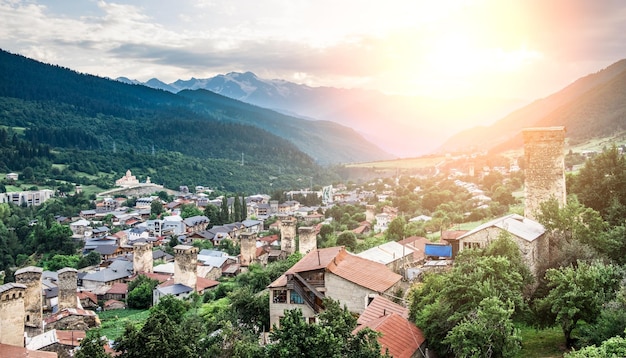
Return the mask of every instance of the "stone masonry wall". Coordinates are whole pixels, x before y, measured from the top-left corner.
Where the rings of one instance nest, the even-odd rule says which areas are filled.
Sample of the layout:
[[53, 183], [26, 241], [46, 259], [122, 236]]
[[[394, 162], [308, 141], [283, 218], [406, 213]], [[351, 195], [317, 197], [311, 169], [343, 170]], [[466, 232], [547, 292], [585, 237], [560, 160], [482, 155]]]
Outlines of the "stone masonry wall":
[[25, 325], [29, 328], [31, 333], [38, 334], [42, 333], [43, 328], [42, 324], [43, 320], [42, 289], [42, 275], [43, 269], [39, 267], [30, 266], [16, 271], [15, 276], [16, 282], [25, 285], [26, 289], [24, 295]]
[[525, 203], [524, 216], [534, 220], [542, 202], [546, 201], [552, 197], [556, 198], [560, 205], [564, 205], [566, 201], [566, 192], [564, 158], [565, 127], [547, 127], [545, 128], [529, 128], [523, 130], [525, 161]]
[[58, 271], [58, 312], [66, 308], [77, 308], [77, 270], [72, 268], [67, 268], [67, 267]]
[[307, 253], [312, 250], [315, 250], [317, 247], [317, 241], [316, 232], [313, 227], [301, 227], [298, 229], [299, 239], [299, 252], [303, 254], [303, 255]]
[[197, 262], [198, 248], [187, 245], [178, 245], [174, 247], [175, 257], [175, 264], [174, 279], [176, 284], [182, 284], [195, 289], [197, 281]]
[[240, 263], [245, 266], [250, 265], [254, 261], [256, 254], [256, 239], [257, 237], [256, 233], [249, 233], [245, 232], [240, 234], [239, 238], [240, 240]]
[[17, 346], [24, 346], [24, 321], [25, 317], [24, 304], [24, 295], [27, 287], [23, 284], [9, 283], [0, 286], [0, 343]]
[[280, 228], [281, 234], [281, 250], [285, 251], [289, 255], [294, 253], [296, 248], [295, 242], [296, 234], [296, 219], [291, 218], [281, 220]]
[[149, 273], [153, 273], [153, 267], [152, 244], [150, 243], [140, 243], [133, 243], [133, 269], [135, 274], [142, 272]]

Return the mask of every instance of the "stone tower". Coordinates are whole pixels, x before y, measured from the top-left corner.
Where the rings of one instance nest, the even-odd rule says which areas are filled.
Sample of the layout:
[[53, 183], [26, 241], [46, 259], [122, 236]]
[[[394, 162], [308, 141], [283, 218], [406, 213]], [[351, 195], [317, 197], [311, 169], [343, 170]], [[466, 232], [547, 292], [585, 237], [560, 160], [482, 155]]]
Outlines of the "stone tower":
[[175, 257], [174, 280], [176, 284], [182, 284], [192, 288], [195, 290], [197, 281], [197, 262], [198, 248], [187, 245], [178, 245], [174, 247]]
[[152, 243], [138, 242], [133, 244], [133, 270], [135, 274], [142, 273], [152, 273], [153, 271]]
[[289, 255], [294, 253], [296, 248], [295, 246], [296, 230], [296, 220], [292, 218], [281, 219], [280, 229], [281, 239], [281, 250], [286, 252]]
[[5, 344], [24, 347], [24, 324], [25, 318], [24, 297], [27, 286], [19, 283], [9, 283], [0, 286], [0, 343]]
[[66, 308], [77, 308], [77, 270], [72, 268], [67, 267], [58, 271], [58, 312]]
[[239, 239], [240, 239], [240, 249], [241, 257], [240, 261], [241, 265], [247, 266], [251, 264], [254, 260], [256, 256], [256, 241], [257, 236], [256, 233], [241, 232]]
[[376, 206], [374, 205], [366, 205], [366, 213], [365, 211], [366, 217], [366, 221], [370, 222], [371, 223], [374, 221], [375, 217]]
[[565, 127], [555, 127], [529, 128], [523, 130], [525, 161], [525, 203], [524, 216], [534, 220], [542, 202], [546, 201], [552, 197], [556, 198], [561, 207], [566, 203], [566, 190], [564, 158]]
[[304, 255], [310, 251], [317, 249], [317, 237], [316, 232], [314, 227], [301, 227], [298, 229], [299, 239], [299, 249], [298, 251]]
[[27, 331], [34, 336], [35, 335], [42, 333], [43, 328], [42, 295], [42, 275], [43, 269], [39, 267], [29, 266], [30, 267], [23, 268], [15, 272], [15, 278], [17, 283], [25, 285], [26, 289], [24, 293], [24, 301], [25, 319], [24, 323]]

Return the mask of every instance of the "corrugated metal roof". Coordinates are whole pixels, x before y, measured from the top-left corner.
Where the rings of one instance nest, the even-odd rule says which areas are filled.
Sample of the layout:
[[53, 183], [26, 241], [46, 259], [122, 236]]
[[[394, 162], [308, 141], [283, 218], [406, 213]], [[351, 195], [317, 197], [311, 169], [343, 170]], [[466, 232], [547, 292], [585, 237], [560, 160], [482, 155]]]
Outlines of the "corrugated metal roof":
[[544, 226], [537, 222], [519, 215], [517, 214], [513, 214], [498, 218], [483, 224], [457, 238], [460, 239], [459, 240], [490, 227], [497, 227], [527, 241], [531, 242], [535, 240], [545, 233], [545, 229]]
[[357, 256], [376, 262], [381, 263], [386, 265], [399, 259], [413, 254], [413, 250], [402, 245], [395, 241], [391, 241], [369, 249], [358, 254]]

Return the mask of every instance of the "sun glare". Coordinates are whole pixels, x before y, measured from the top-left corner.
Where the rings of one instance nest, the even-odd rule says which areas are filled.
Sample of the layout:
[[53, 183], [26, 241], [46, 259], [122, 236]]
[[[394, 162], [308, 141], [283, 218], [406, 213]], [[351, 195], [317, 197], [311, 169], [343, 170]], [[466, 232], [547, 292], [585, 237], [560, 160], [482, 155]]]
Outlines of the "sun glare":
[[387, 60], [391, 72], [395, 74], [402, 91], [411, 91], [411, 87], [420, 92], [415, 94], [443, 97], [459, 97], [476, 95], [478, 93], [496, 93], [504, 78], [520, 77], [519, 73], [527, 69], [528, 65], [542, 58], [542, 54], [528, 46], [523, 37], [525, 24], [524, 20], [506, 21], [517, 9], [487, 1], [445, 1], [441, 2], [421, 2], [419, 20], [429, 19], [422, 22], [420, 27], [412, 29], [408, 34], [396, 35], [389, 45], [396, 50]]

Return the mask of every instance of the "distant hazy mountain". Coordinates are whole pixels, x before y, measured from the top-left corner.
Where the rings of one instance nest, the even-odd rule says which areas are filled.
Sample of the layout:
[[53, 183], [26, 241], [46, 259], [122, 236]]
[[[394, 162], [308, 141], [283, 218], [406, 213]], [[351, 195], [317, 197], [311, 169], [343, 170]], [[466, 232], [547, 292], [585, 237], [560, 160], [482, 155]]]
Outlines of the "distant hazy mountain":
[[526, 127], [541, 126], [565, 126], [568, 138], [573, 143], [610, 135], [626, 130], [626, 60], [621, 60], [598, 72], [582, 77], [560, 91], [542, 99], [537, 100], [530, 104], [513, 112], [490, 126], [484, 127], [477, 127], [458, 133], [445, 142], [442, 147], [447, 150], [460, 149], [489, 149], [493, 148], [506, 149], [522, 146], [521, 130]]
[[[125, 146], [137, 148], [151, 143], [164, 149], [207, 157], [222, 156], [236, 160], [243, 152], [251, 161], [255, 159], [277, 166], [296, 165], [296, 159], [304, 163], [312, 159], [321, 165], [387, 159], [389, 155], [351, 129], [331, 122], [306, 120], [289, 116], [228, 98], [205, 90], [187, 91], [176, 94], [150, 88], [143, 85], [130, 85], [122, 82], [135, 83], [128, 79], [115, 81], [79, 73], [66, 69], [46, 64], [0, 50], [0, 118], [3, 125], [54, 130], [80, 130], [100, 145], [108, 145], [114, 141], [120, 147]], [[25, 108], [16, 110], [18, 104]], [[47, 106], [44, 112], [42, 106]]]
[[466, 100], [435, 100], [424, 98], [405, 96], [390, 96], [379, 92], [354, 89], [341, 89], [329, 87], [312, 87], [281, 80], [262, 79], [250, 72], [241, 73], [234, 72], [205, 79], [178, 80], [164, 87], [161, 82], [157, 85], [146, 82], [147, 86], [169, 90], [175, 92], [187, 89], [205, 89], [235, 99], [298, 117], [332, 121], [352, 128], [369, 140], [385, 150], [398, 156], [413, 156], [427, 153], [435, 149], [452, 134], [475, 125], [490, 123], [523, 104], [521, 101], [511, 100], [475, 98], [470, 101]]

